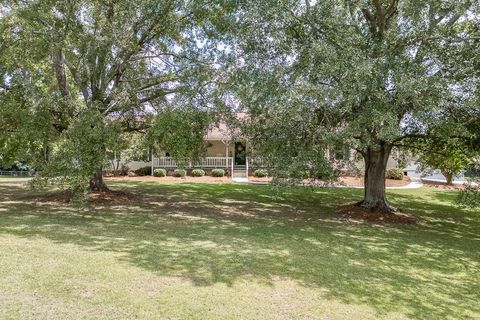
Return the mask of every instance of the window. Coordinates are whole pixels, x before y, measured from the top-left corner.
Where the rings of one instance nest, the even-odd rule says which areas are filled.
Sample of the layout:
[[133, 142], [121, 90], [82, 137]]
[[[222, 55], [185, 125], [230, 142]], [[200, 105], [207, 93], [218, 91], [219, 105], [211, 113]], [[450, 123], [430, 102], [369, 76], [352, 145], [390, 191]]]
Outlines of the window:
[[335, 160], [339, 161], [343, 160], [344, 161], [348, 161], [350, 158], [350, 147], [347, 145], [340, 144], [336, 146], [330, 152], [331, 157], [332, 159], [330, 160]]

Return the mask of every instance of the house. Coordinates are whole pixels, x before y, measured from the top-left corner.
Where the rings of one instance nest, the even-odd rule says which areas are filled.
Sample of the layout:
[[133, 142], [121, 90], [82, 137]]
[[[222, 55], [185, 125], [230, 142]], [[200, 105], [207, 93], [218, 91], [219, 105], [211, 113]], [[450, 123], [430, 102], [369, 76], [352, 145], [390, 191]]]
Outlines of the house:
[[[261, 160], [252, 161], [249, 157], [248, 152], [249, 146], [248, 142], [235, 138], [225, 123], [220, 123], [219, 125], [211, 127], [205, 135], [205, 141], [208, 146], [204, 156], [197, 163], [189, 162], [186, 169], [201, 168], [207, 171], [218, 168], [225, 169], [228, 175], [234, 178], [243, 178], [253, 174], [254, 170], [261, 166]], [[157, 168], [163, 168], [169, 170], [173, 170], [178, 167], [175, 161], [168, 151], [161, 150], [149, 153], [149, 161], [133, 161], [126, 163], [130, 170], [135, 170], [141, 167], [150, 166], [152, 171]], [[363, 171], [364, 166], [363, 159], [359, 156], [355, 150], [343, 145], [340, 149], [327, 151], [327, 157], [332, 161], [343, 161], [343, 163], [354, 163], [357, 168]], [[391, 156], [386, 167], [391, 168], [396, 167], [397, 162]]]

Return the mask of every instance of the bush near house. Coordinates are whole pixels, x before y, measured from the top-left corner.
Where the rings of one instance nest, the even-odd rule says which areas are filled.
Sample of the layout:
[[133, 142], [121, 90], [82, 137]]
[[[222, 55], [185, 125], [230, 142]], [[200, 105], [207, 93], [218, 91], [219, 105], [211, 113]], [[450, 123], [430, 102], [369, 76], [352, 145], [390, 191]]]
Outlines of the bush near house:
[[212, 177], [223, 177], [225, 174], [225, 170], [223, 169], [213, 169], [211, 173]]
[[166, 170], [167, 169], [158, 168], [153, 171], [153, 175], [156, 177], [165, 177], [167, 173]]
[[404, 176], [403, 170], [399, 168], [391, 168], [386, 170], [386, 178], [388, 179], [399, 180], [403, 180]]
[[457, 198], [457, 204], [464, 207], [475, 208], [480, 208], [480, 178], [478, 178], [476, 182], [474, 181], [470, 181], [464, 184], [464, 189], [460, 191], [460, 192]]
[[152, 168], [149, 166], [145, 166], [147, 167], [142, 167], [134, 171], [137, 176], [150, 176], [152, 171], [151, 172]]
[[173, 176], [176, 177], [185, 177], [186, 175], [186, 171], [183, 169], [175, 169], [173, 172]]
[[201, 177], [205, 175], [205, 171], [201, 169], [193, 169], [192, 172], [192, 176], [195, 177]]
[[263, 169], [258, 169], [254, 171], [254, 176], [260, 178], [266, 177], [268, 174], [267, 170]]

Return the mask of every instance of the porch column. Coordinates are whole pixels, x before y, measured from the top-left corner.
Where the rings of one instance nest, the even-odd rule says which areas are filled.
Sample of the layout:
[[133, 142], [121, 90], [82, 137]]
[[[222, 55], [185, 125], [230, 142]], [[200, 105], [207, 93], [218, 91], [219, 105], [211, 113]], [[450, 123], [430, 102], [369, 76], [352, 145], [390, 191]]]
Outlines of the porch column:
[[154, 153], [153, 146], [152, 148], [148, 148], [150, 149], [149, 152], [151, 155], [151, 174], [153, 177], [154, 167]]
[[225, 161], [226, 159], [225, 167], [228, 168], [229, 151], [229, 142], [227, 141], [228, 142], [224, 142], [226, 146], [225, 153]]

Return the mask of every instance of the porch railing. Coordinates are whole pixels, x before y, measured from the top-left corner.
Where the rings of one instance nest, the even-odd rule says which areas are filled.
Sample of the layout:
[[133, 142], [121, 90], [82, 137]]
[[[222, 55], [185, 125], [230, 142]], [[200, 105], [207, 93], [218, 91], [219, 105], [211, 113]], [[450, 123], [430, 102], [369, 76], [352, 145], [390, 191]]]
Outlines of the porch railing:
[[[228, 168], [231, 166], [233, 159], [232, 157], [204, 157], [199, 160], [198, 163], [192, 162], [187, 162], [187, 167], [192, 168], [192, 167], [211, 168]], [[153, 167], [169, 168], [173, 168], [177, 167], [175, 160], [171, 157], [157, 157], [159, 158], [154, 158], [153, 163]]]

